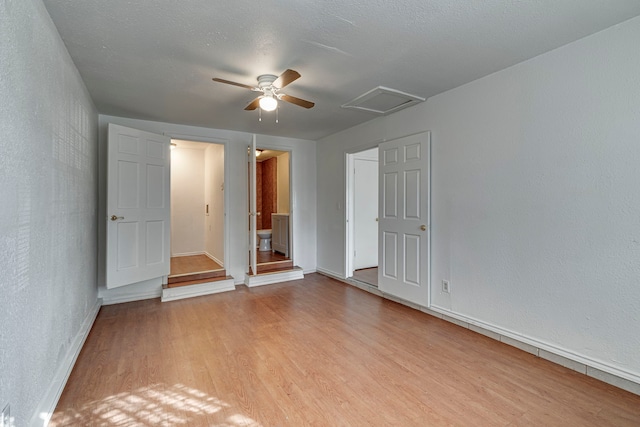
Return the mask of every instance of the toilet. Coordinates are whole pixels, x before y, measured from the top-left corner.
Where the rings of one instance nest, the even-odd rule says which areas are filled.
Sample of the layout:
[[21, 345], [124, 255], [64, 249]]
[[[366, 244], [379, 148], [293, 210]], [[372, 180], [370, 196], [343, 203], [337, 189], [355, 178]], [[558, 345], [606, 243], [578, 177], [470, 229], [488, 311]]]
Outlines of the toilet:
[[270, 229], [263, 229], [261, 230], [257, 230], [257, 234], [260, 239], [259, 246], [259, 251], [269, 251], [273, 248], [271, 246], [272, 230]]

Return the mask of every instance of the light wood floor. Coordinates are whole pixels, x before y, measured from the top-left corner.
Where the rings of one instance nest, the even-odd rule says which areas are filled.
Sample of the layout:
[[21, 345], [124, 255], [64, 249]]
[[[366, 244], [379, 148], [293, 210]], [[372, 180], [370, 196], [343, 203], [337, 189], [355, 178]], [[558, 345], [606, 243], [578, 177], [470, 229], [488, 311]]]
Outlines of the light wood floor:
[[277, 252], [269, 251], [257, 251], [257, 264], [273, 262], [289, 260], [289, 258], [282, 254]]
[[170, 275], [179, 275], [183, 274], [219, 270], [224, 268], [206, 255], [193, 255], [189, 256], [171, 257]]
[[309, 274], [302, 280], [260, 287], [166, 303], [152, 300], [102, 307], [53, 416], [52, 426], [389, 426], [640, 426], [640, 396], [634, 395], [470, 331], [317, 274]]

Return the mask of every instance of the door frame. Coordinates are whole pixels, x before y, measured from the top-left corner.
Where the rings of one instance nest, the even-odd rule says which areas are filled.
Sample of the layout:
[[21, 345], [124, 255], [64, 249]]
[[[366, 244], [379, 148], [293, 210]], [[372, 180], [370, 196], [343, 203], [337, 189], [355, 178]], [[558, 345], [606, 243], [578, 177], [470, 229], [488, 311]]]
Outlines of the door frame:
[[[353, 254], [355, 249], [355, 232], [354, 228], [355, 224], [355, 192], [354, 161], [355, 157], [358, 153], [372, 149], [377, 148], [380, 143], [384, 142], [384, 139], [373, 142], [349, 149], [345, 150], [345, 221], [344, 238], [345, 246], [344, 248], [345, 270], [343, 279], [347, 279], [353, 276], [354, 270], [354, 258]], [[378, 188], [378, 194], [380, 194], [380, 188]]]
[[[224, 220], [223, 242], [224, 260], [224, 266], [225, 270], [230, 264], [228, 257], [230, 252], [229, 251], [230, 233], [228, 209], [229, 211], [229, 193], [228, 189], [229, 177], [229, 140], [221, 138], [214, 138], [189, 134], [182, 134], [170, 132], [165, 132], [164, 135], [174, 139], [204, 143], [213, 143], [223, 145], [224, 149], [224, 196], [223, 194], [224, 206], [223, 212]], [[163, 277], [164, 283], [167, 281], [167, 276]]]
[[[285, 145], [263, 143], [259, 141], [261, 135], [257, 134], [254, 134], [254, 140], [255, 144], [254, 149], [272, 150], [276, 151], [287, 152], [289, 155], [289, 226], [289, 258], [293, 263], [294, 267], [296, 265], [294, 257], [295, 251], [295, 245], [294, 231], [293, 223], [297, 220], [296, 213], [296, 203], [294, 187], [294, 174], [293, 170], [294, 160], [294, 154], [293, 147]], [[253, 233], [257, 243], [257, 230], [253, 230]], [[255, 271], [253, 275], [254, 276], [259, 275]], [[249, 241], [251, 241], [251, 235], [249, 235]], [[250, 162], [247, 162], [249, 168]], [[249, 182], [248, 187], [252, 184]], [[255, 189], [255, 181], [253, 185]]]

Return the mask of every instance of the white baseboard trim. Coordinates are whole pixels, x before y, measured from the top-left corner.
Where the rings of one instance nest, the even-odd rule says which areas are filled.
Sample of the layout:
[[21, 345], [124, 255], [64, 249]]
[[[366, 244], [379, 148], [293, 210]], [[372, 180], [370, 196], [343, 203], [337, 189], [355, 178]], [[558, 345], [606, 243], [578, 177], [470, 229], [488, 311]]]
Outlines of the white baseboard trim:
[[224, 262], [218, 259], [218, 258], [207, 252], [204, 253], [207, 257], [215, 262], [221, 266], [224, 267]]
[[58, 367], [51, 383], [30, 421], [30, 426], [47, 426], [54, 411], [86, 339], [93, 325], [102, 304], [102, 300], [98, 298], [89, 311], [78, 332], [74, 338], [64, 358]]
[[299, 268], [295, 268], [289, 271], [268, 273], [252, 276], [248, 274], [245, 275], [245, 280], [244, 284], [249, 287], [254, 287], [283, 282], [302, 279], [304, 278], [303, 270]]
[[197, 251], [199, 252], [190, 252], [171, 254], [170, 257], [182, 257], [200, 255], [207, 255], [206, 252], [202, 251]]
[[640, 396], [640, 376], [632, 372], [626, 371], [591, 358], [580, 355], [539, 340], [469, 317], [460, 315], [442, 307], [433, 306], [429, 309], [420, 308], [420, 310], [445, 320], [489, 337], [544, 359], [623, 389]]
[[165, 302], [206, 295], [236, 290], [233, 277], [227, 279], [205, 283], [183, 286], [172, 288], [166, 288], [162, 289], [161, 301]]
[[153, 290], [147, 290], [138, 292], [130, 293], [124, 293], [120, 295], [112, 295], [103, 297], [103, 305], [110, 305], [131, 302], [157, 298], [161, 297], [162, 291], [161, 287]]
[[319, 267], [316, 267], [316, 272], [320, 273], [338, 280], [344, 281], [345, 277], [340, 273], [335, 272], [330, 270]]
[[383, 293], [374, 286], [362, 286], [356, 281], [342, 278], [339, 274], [318, 268], [318, 272], [342, 282], [425, 313], [481, 334], [493, 339], [517, 348], [549, 361], [581, 373], [640, 396], [640, 375], [614, 367], [596, 360], [588, 358], [514, 332], [468, 317], [460, 315], [444, 308], [433, 305], [429, 308]]

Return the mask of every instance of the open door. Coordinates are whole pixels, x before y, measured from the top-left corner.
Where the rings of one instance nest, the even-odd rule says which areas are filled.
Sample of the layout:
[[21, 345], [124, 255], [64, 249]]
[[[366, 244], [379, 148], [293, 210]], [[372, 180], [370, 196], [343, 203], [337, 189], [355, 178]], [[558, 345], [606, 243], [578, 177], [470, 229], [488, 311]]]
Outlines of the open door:
[[386, 293], [423, 306], [428, 306], [429, 300], [428, 284], [429, 276], [429, 235], [430, 231], [429, 200], [429, 167], [430, 133], [426, 132], [379, 144], [379, 174], [380, 184], [379, 219], [379, 289]]
[[168, 275], [170, 268], [170, 138], [164, 136], [112, 124], [108, 125], [107, 205], [106, 280], [106, 288], [113, 288]]
[[256, 135], [254, 134], [248, 150], [249, 182], [249, 245], [250, 267], [250, 275], [257, 275], [257, 252], [256, 217], [257, 213], [256, 180]]

